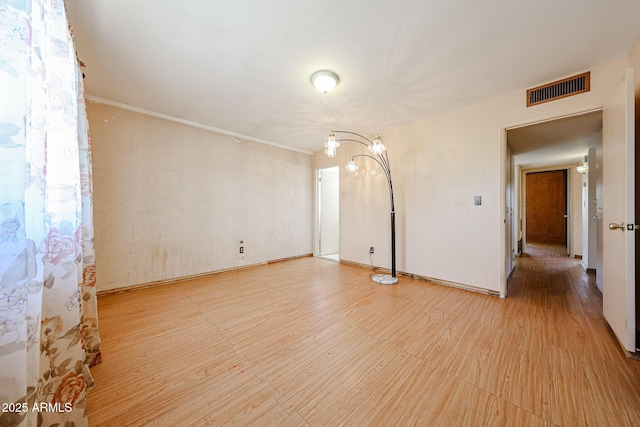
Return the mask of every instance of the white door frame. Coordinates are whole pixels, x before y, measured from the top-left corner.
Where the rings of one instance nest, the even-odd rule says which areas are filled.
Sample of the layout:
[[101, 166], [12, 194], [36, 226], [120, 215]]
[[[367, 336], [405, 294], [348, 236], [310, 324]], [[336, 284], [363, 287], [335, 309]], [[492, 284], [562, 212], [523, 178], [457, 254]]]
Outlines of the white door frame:
[[[515, 197], [516, 214], [512, 226], [512, 234], [515, 236], [516, 246], [518, 238], [522, 238], [522, 251], [524, 251], [526, 246], [526, 236], [524, 232], [526, 225], [525, 217], [526, 207], [525, 197], [526, 193], [525, 182], [526, 173], [536, 171], [567, 169], [567, 166], [556, 166], [552, 167], [526, 170], [514, 165], [513, 167], [517, 170], [519, 179], [517, 185]], [[502, 166], [501, 171], [502, 185], [501, 200], [503, 206], [506, 206], [507, 172], [506, 161], [510, 154], [507, 135], [508, 130], [519, 128], [541, 123], [577, 116], [602, 110], [602, 108], [595, 108], [547, 118], [540, 120], [534, 120], [501, 127], [502, 153]], [[501, 229], [501, 241], [505, 243], [501, 246], [500, 251], [502, 268], [501, 269], [501, 277], [500, 296], [503, 298], [507, 296], [507, 278], [506, 271], [507, 267], [506, 256], [507, 249], [506, 238], [507, 230], [503, 226]], [[521, 237], [519, 234], [521, 225], [523, 233]], [[567, 194], [569, 194], [569, 186], [567, 183]], [[571, 172], [567, 170], [567, 175]], [[504, 216], [500, 219], [505, 220]]]

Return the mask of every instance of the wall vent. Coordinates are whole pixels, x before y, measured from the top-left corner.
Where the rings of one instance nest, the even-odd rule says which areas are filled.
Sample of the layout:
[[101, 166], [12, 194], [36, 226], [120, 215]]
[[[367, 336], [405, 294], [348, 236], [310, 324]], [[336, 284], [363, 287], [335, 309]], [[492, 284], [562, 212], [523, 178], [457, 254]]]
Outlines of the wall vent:
[[571, 96], [590, 91], [590, 71], [582, 74], [571, 77], [550, 83], [534, 88], [527, 90], [527, 107], [541, 104], [547, 102]]

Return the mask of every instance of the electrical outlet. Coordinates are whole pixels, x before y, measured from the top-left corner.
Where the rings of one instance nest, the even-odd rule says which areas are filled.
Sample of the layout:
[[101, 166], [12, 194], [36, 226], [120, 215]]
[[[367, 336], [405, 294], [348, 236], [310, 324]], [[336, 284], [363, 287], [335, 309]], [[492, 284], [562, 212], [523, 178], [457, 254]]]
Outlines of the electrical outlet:
[[374, 247], [372, 247], [374, 246], [370, 247], [369, 253], [372, 254], [374, 254]]
[[244, 254], [244, 247], [242, 246], [240, 246], [239, 251], [240, 254]]

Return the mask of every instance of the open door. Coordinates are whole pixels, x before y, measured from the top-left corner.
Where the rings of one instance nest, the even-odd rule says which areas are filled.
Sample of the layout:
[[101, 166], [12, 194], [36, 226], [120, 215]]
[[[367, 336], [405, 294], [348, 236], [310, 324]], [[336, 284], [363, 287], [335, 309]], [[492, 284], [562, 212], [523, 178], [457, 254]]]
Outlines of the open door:
[[616, 87], [615, 92], [603, 110], [603, 276], [603, 312], [605, 317], [621, 344], [629, 351], [636, 352], [635, 319], [635, 160], [634, 87], [634, 69], [629, 69]]
[[333, 167], [324, 169], [318, 170], [318, 256], [324, 256], [333, 255], [337, 257], [339, 253], [339, 167]]

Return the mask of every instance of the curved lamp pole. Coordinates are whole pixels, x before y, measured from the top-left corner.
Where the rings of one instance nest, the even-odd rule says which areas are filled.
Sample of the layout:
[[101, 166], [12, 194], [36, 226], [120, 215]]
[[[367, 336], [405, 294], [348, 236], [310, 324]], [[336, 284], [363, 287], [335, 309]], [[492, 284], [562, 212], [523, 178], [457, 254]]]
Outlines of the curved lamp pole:
[[[391, 215], [391, 275], [377, 274], [372, 276], [372, 280], [377, 283], [384, 284], [394, 284], [398, 283], [396, 271], [395, 232], [395, 215], [394, 198], [392, 181], [389, 161], [385, 146], [380, 135], [376, 135], [372, 140], [358, 133], [347, 131], [331, 131], [328, 139], [325, 143], [325, 154], [329, 157], [334, 157], [341, 142], [354, 142], [366, 146], [372, 154], [360, 154], [352, 156], [345, 168], [350, 171], [354, 171], [359, 168], [353, 159], [357, 157], [367, 157], [372, 159], [378, 163], [384, 171], [388, 184], [390, 197]], [[350, 135], [351, 137], [336, 139], [335, 134], [343, 134]]]

